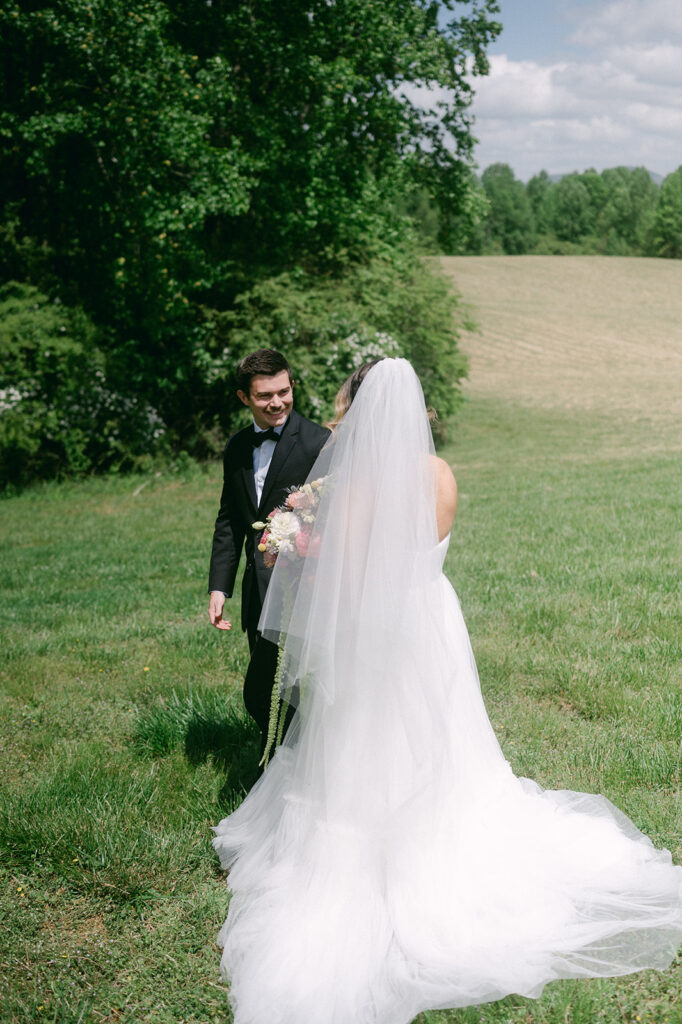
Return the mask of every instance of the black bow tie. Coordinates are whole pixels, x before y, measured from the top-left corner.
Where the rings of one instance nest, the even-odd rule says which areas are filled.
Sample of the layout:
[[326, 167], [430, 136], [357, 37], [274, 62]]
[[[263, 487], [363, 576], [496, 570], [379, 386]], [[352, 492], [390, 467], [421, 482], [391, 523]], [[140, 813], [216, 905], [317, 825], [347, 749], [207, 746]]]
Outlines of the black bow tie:
[[276, 442], [280, 439], [280, 435], [276, 432], [274, 428], [271, 427], [262, 431], [252, 430], [252, 435], [251, 442], [254, 447], [259, 447], [264, 441], [269, 440]]

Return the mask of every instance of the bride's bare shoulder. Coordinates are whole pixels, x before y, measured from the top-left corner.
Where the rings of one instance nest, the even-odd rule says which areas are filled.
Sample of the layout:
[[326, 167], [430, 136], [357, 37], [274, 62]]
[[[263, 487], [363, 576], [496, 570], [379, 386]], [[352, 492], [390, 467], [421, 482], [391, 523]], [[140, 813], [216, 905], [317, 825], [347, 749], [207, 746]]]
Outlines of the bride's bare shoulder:
[[432, 463], [436, 478], [436, 511], [437, 515], [439, 539], [443, 539], [451, 529], [454, 520], [457, 504], [457, 484], [451, 468], [445, 460], [436, 456], [432, 456]]

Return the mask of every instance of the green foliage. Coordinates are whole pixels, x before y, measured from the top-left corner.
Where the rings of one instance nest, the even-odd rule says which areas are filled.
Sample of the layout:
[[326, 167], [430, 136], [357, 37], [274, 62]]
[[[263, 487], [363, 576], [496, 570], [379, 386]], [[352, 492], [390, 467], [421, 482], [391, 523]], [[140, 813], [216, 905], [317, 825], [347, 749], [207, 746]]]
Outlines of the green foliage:
[[[682, 204], [676, 196], [673, 180], [664, 191], [656, 185], [645, 168], [618, 167], [598, 173], [594, 170], [566, 175], [554, 182], [544, 170], [532, 177], [524, 188], [507, 164], [494, 164], [483, 172], [481, 183], [488, 200], [488, 209], [482, 208], [478, 227], [463, 236], [466, 253], [474, 254], [482, 252], [516, 254], [526, 252], [549, 254], [682, 255], [682, 228], [679, 214]], [[430, 237], [442, 237], [442, 214], [440, 222], [429, 226]], [[462, 251], [452, 239], [445, 250], [454, 254]]]
[[560, 241], [574, 243], [577, 252], [619, 255], [652, 255], [652, 234], [656, 205], [659, 199], [659, 191], [646, 168], [617, 167], [598, 173], [593, 170], [566, 176], [551, 187], [548, 199], [550, 210], [549, 228]]
[[[427, 402], [435, 407], [441, 416], [448, 416], [457, 405], [461, 380], [466, 371], [466, 360], [457, 347], [458, 303], [436, 263], [417, 257], [408, 249], [395, 248], [367, 264], [348, 264], [339, 274], [325, 278], [298, 271], [285, 273], [261, 282], [238, 299], [235, 311], [216, 319], [214, 337], [217, 356], [213, 367], [216, 385], [224, 395], [234, 391], [231, 380], [236, 360], [243, 354], [260, 346], [274, 346], [291, 353], [297, 384], [297, 408], [319, 420], [332, 417], [333, 399], [343, 379], [357, 366], [374, 356], [403, 355], [411, 360], [422, 381]], [[233, 411], [228, 404], [224, 416], [229, 417]]]
[[682, 166], [666, 177], [661, 187], [660, 199], [656, 213], [655, 226], [655, 242], [657, 255], [672, 258], [682, 258]]
[[591, 204], [589, 191], [580, 179], [580, 174], [571, 174], [563, 177], [554, 187], [551, 194], [552, 210], [552, 227], [557, 237], [563, 241], [576, 242], [588, 233], [594, 218], [594, 213]]
[[426, 250], [431, 253], [436, 253], [440, 250], [439, 242], [442, 218], [441, 212], [426, 188], [421, 187], [405, 195], [397, 197], [396, 204], [397, 211], [399, 216], [409, 218], [420, 241]]
[[458, 198], [457, 203], [437, 204], [425, 187], [399, 198], [397, 208], [400, 215], [408, 217], [422, 246], [430, 253], [445, 252], [455, 255], [482, 251], [485, 245], [485, 224], [491, 207], [485, 192], [474, 173], [470, 170], [465, 189]]
[[546, 171], [542, 171], [530, 179], [526, 187], [526, 194], [529, 200], [536, 229], [541, 235], [550, 231], [552, 214], [550, 197], [552, 190], [552, 183]]
[[11, 282], [0, 287], [0, 487], [36, 479], [89, 472], [94, 468], [133, 466], [140, 457], [159, 447], [163, 437], [163, 424], [153, 408], [138, 399], [114, 390], [107, 381], [104, 356], [94, 343], [95, 333], [92, 323], [81, 310], [66, 307], [57, 300], [51, 301], [34, 287]]
[[505, 253], [520, 254], [527, 252], [533, 246], [535, 239], [532, 210], [522, 182], [516, 180], [512, 170], [507, 164], [499, 163], [490, 166], [484, 171], [481, 180], [484, 191], [489, 203], [489, 210], [486, 223], [486, 238], [487, 246], [496, 245]]
[[[397, 196], [424, 186], [453, 218], [469, 199], [471, 73], [486, 73], [485, 45], [499, 32], [497, 0], [475, 0], [456, 18], [459, 0], [350, 0], [342, 5], [313, 0], [192, 4], [178, 0], [149, 0], [137, 5], [121, 0], [43, 0], [29, 5], [3, 0], [0, 4], [1, 139], [0, 272], [6, 279], [25, 280], [87, 312], [97, 329], [112, 386], [132, 390], [159, 412], [171, 444], [201, 455], [208, 450], [223, 403], [211, 377], [213, 322], [256, 285], [300, 265], [310, 277], [373, 260], [388, 245], [406, 242], [406, 219], [395, 215]], [[420, 106], [413, 88], [425, 82], [439, 87], [448, 98], [435, 115]]]
[[657, 203], [660, 191], [644, 168], [627, 169], [620, 167], [601, 173], [606, 193], [598, 221], [599, 235], [607, 234], [607, 239], [615, 240], [623, 252], [650, 252], [652, 248], [652, 236]]
[[[631, 172], [629, 168], [622, 167], [598, 173], [592, 167], [580, 174], [576, 173], [569, 177], [575, 177], [585, 188], [589, 197], [589, 205], [596, 215], [605, 207], [608, 202], [611, 191], [615, 183], [623, 182], [627, 183]], [[639, 168], [645, 174], [649, 178], [649, 173], [643, 168]]]

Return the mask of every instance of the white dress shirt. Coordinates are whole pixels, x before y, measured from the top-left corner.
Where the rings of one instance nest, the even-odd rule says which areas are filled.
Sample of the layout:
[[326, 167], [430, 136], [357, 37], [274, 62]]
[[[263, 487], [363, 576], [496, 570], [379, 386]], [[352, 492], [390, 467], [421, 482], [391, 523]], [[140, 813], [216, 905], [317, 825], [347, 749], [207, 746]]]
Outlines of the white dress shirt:
[[[253, 462], [254, 480], [256, 492], [257, 505], [260, 505], [264, 484], [277, 443], [271, 440], [266, 440], [259, 446], [253, 448]], [[254, 431], [257, 433], [263, 432], [264, 428], [259, 427], [254, 421]], [[285, 424], [281, 426], [273, 428], [276, 433], [280, 435]]]

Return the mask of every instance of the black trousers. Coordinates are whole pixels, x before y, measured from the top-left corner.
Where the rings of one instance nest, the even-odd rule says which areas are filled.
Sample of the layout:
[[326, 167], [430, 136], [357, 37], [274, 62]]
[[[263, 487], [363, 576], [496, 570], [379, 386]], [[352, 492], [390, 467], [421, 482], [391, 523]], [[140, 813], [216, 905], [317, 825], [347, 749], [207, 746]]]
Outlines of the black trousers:
[[[251, 656], [244, 681], [243, 694], [244, 704], [249, 715], [254, 719], [261, 733], [261, 756], [265, 750], [267, 739], [273, 688], [277, 666], [278, 652], [277, 645], [266, 639], [258, 632], [257, 625], [260, 615], [260, 601], [252, 598], [247, 619], [247, 633]], [[293, 707], [287, 707], [285, 729], [289, 726], [294, 711]]]
[[246, 710], [256, 723], [261, 733], [263, 750], [265, 749], [270, 713], [272, 694], [277, 664], [278, 650], [277, 646], [264, 638], [258, 633], [254, 633], [253, 638], [249, 636], [251, 655], [244, 682], [243, 697]]

